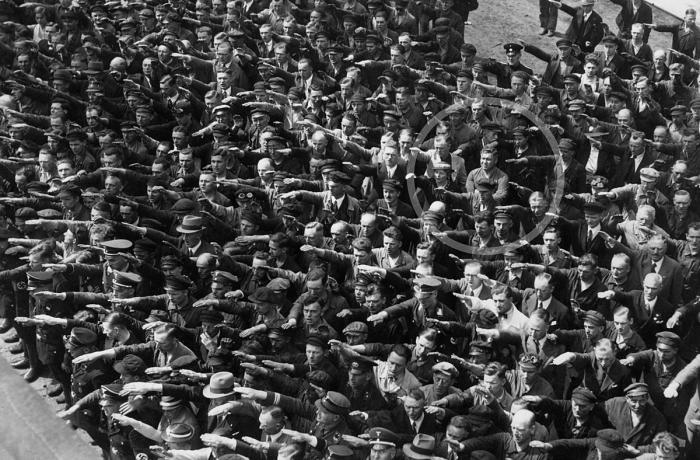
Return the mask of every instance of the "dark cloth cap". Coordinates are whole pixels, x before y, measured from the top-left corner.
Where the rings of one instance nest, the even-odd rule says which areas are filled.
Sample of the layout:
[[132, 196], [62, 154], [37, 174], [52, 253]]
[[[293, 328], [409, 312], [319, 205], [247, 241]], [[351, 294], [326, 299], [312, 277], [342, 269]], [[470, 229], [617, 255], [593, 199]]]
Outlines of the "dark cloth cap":
[[43, 192], [44, 193], [48, 191], [50, 187], [51, 186], [47, 183], [38, 181], [32, 181], [25, 186], [27, 190]]
[[240, 219], [242, 221], [244, 220], [253, 224], [254, 225], [260, 225], [262, 221], [261, 216], [257, 213], [253, 211], [249, 210], [244, 210], [246, 211], [241, 212]]
[[663, 331], [656, 334], [657, 340], [657, 344], [660, 343], [668, 345], [673, 347], [677, 349], [680, 347], [681, 339], [678, 335], [672, 332], [668, 331]]
[[373, 246], [371, 240], [365, 237], [360, 237], [353, 240], [352, 244], [353, 248], [357, 249], [358, 250], [367, 252], [371, 251]]
[[393, 190], [400, 192], [403, 188], [403, 186], [401, 182], [397, 180], [393, 179], [385, 179], [382, 184], [383, 188]]
[[368, 333], [368, 325], [360, 321], [354, 321], [349, 324], [342, 330], [343, 334], [352, 333]]
[[276, 303], [280, 300], [277, 294], [270, 288], [264, 286], [256, 289], [255, 291], [249, 298], [250, 302], [261, 303]]
[[575, 141], [567, 138], [564, 138], [559, 141], [559, 149], [562, 150], [562, 149], [567, 150], [574, 150], [576, 149], [576, 145]]
[[73, 75], [71, 71], [67, 69], [57, 69], [53, 74], [53, 79], [56, 80], [72, 81], [73, 79]]
[[174, 203], [170, 210], [175, 213], [180, 214], [189, 214], [193, 212], [195, 208], [195, 203], [191, 200], [186, 198], [182, 198]]
[[596, 395], [588, 388], [578, 387], [573, 390], [571, 399], [577, 403], [588, 404], [592, 404], [596, 403], [597, 399]]
[[157, 248], [157, 244], [151, 240], [147, 238], [141, 238], [143, 239], [136, 240], [134, 243], [134, 248], [138, 248], [149, 251], [155, 251]]
[[330, 174], [329, 182], [333, 182], [337, 183], [346, 184], [350, 182], [351, 178], [346, 174], [340, 171], [335, 171]]
[[475, 321], [478, 326], [485, 328], [494, 328], [499, 322], [497, 315], [493, 312], [487, 309], [479, 309], [476, 315]]
[[70, 340], [77, 345], [89, 345], [95, 343], [97, 339], [97, 334], [93, 331], [87, 328], [81, 327], [74, 327], [71, 331], [70, 336]]
[[190, 288], [193, 284], [189, 277], [182, 275], [171, 275], [166, 277], [165, 288], [166, 290], [170, 289], [173, 290], [186, 290]]
[[316, 346], [323, 349], [327, 349], [328, 345], [326, 341], [317, 335], [312, 335], [307, 338], [306, 343], [308, 345]]
[[584, 319], [584, 323], [588, 322], [596, 326], [603, 327], [607, 324], [604, 316], [599, 312], [590, 310], [585, 312]]
[[649, 390], [648, 385], [644, 383], [638, 382], [639, 383], [634, 383], [626, 387], [624, 390], [626, 396], [640, 396], [649, 394]]
[[114, 370], [120, 374], [135, 375], [139, 375], [144, 373], [147, 366], [145, 362], [141, 358], [137, 356], [132, 354], [127, 354], [121, 361], [117, 361], [113, 366]]

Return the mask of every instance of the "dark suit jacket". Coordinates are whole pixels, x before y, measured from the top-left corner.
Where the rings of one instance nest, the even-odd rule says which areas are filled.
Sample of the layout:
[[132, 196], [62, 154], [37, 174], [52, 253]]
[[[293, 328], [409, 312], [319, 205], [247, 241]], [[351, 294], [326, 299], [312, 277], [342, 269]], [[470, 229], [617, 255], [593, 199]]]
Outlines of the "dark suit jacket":
[[[391, 410], [369, 411], [368, 413], [369, 417], [367, 423], [371, 427], [383, 427], [391, 430], [398, 435], [402, 444], [411, 442], [417, 433], [415, 432], [411, 423], [402, 404], [400, 404]], [[434, 414], [425, 413], [422, 423], [419, 429], [419, 433], [439, 437], [444, 429], [444, 425], [436, 419]]]
[[615, 360], [609, 369], [602, 383], [599, 383], [597, 379], [597, 362], [594, 352], [582, 354], [577, 353], [576, 358], [572, 364], [583, 376], [582, 386], [589, 389], [602, 401], [618, 396], [623, 396], [625, 388], [632, 383], [629, 369], [621, 364], [618, 360]]
[[563, 233], [562, 248], [570, 247], [571, 252], [576, 256], [580, 256], [586, 253], [595, 254], [599, 259], [598, 263], [600, 267], [609, 267], [609, 263], [612, 257], [611, 251], [608, 249], [602, 236], [598, 234], [588, 243], [588, 227], [585, 221], [574, 221], [558, 218], [559, 225], [564, 229]]
[[615, 292], [615, 300], [631, 309], [634, 316], [634, 327], [648, 347], [653, 347], [656, 342], [656, 333], [666, 330], [666, 323], [676, 310], [670, 302], [660, 295], [658, 296], [651, 314], [645, 306], [643, 290], [633, 290], [628, 292]]
[[587, 21], [584, 24], [584, 15], [582, 7], [575, 8], [568, 5], [562, 4], [561, 10], [573, 17], [569, 26], [565, 34], [567, 38], [579, 46], [583, 53], [591, 53], [603, 38], [604, 32], [604, 27], [602, 18], [597, 12], [593, 11]]
[[[573, 326], [571, 312], [567, 307], [556, 299], [552, 297], [551, 301], [547, 309], [550, 316], [550, 331], [558, 329], [569, 329]], [[534, 289], [526, 289], [523, 294], [521, 307], [521, 311], [529, 317], [538, 307], [538, 301], [536, 293]]]
[[616, 167], [616, 171], [612, 179], [612, 186], [620, 186], [631, 183], [640, 183], [640, 178], [639, 173], [641, 169], [649, 166], [654, 163], [655, 159], [653, 153], [648, 149], [644, 152], [642, 160], [638, 168], [635, 167], [635, 163], [629, 152], [628, 147], [625, 153], [622, 154], [620, 163]]

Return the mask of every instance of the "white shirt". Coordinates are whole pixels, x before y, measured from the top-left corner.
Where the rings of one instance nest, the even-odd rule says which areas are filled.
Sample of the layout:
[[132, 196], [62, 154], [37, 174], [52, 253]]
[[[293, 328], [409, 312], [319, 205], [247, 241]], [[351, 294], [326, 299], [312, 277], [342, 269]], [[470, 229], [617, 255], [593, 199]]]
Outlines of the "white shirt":
[[592, 14], [592, 11], [588, 13], [583, 15], [583, 22], [586, 23]]
[[599, 150], [591, 144], [590, 150], [590, 154], [585, 166], [586, 173], [593, 174], [597, 171], [598, 166]]
[[528, 319], [525, 315], [514, 307], [503, 317], [500, 316], [494, 305], [492, 310], [495, 314], [499, 316], [499, 321], [498, 330], [507, 330], [511, 329], [513, 330], [520, 331], [524, 330], [527, 325]]
[[658, 274], [660, 270], [664, 260], [662, 257], [659, 261], [655, 262], [652, 261], [652, 265], [654, 268], [654, 272]]

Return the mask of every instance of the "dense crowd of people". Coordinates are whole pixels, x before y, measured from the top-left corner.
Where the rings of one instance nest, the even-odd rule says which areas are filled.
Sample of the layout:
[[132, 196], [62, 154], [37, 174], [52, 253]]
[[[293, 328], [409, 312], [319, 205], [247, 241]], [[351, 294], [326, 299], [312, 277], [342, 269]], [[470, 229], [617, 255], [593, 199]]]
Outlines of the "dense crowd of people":
[[[475, 459], [700, 459], [700, 142], [700, 34], [693, 9], [675, 23], [660, 24], [644, 0], [610, 0], [622, 8], [613, 25], [597, 14], [595, 0], [539, 1], [540, 35], [553, 37], [551, 51], [519, 39], [482, 51], [469, 41], [483, 27], [507, 28], [507, 24], [472, 25], [468, 18], [477, 0], [259, 0], [16, 2], [0, 2], [0, 318], [0, 329], [28, 383], [49, 376], [48, 394], [66, 405], [58, 416], [87, 433], [106, 459]], [[544, 62], [537, 73], [521, 62], [524, 52]], [[671, 35], [671, 49], [652, 46], [662, 33]], [[571, 17], [564, 33], [556, 33], [560, 11]]]

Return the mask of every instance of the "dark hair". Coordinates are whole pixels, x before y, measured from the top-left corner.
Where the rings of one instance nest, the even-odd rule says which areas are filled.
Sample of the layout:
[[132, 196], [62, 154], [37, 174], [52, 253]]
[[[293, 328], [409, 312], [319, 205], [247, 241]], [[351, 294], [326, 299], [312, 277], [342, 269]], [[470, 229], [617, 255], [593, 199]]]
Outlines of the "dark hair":
[[404, 358], [408, 364], [411, 358], [411, 351], [405, 345], [401, 344], [396, 344], [391, 348], [391, 353], [394, 353], [399, 356]]

